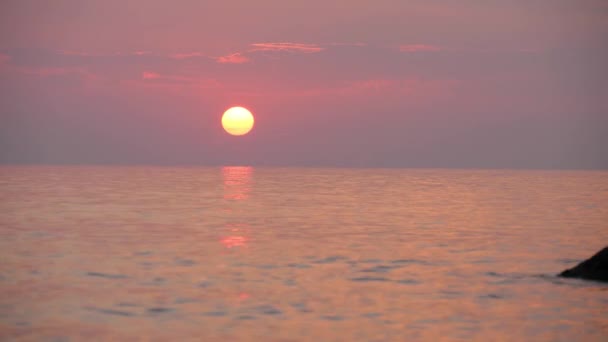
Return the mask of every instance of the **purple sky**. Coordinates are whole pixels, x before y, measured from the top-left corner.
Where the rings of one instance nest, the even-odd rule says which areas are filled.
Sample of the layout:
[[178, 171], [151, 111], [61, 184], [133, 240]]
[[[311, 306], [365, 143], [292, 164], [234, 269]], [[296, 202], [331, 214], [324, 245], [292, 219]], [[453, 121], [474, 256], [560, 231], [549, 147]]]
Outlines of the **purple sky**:
[[[89, 0], [3, 0], [0, 4], [0, 163], [259, 165], [399, 167], [580, 168], [608, 168], [608, 2], [601, 0], [504, 0], [421, 1], [385, 0], [227, 1]], [[249, 108], [256, 116], [256, 126], [250, 134], [239, 138], [227, 135], [220, 126], [221, 113], [234, 104]]]

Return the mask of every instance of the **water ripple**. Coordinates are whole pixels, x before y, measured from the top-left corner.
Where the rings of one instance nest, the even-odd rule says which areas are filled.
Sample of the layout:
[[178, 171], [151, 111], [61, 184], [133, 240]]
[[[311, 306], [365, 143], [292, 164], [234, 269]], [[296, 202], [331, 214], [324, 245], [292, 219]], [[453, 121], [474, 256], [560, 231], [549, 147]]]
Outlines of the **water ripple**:
[[86, 275], [89, 276], [94, 277], [98, 277], [110, 279], [123, 279], [127, 278], [127, 276], [119, 274], [111, 274], [96, 272], [87, 272]]

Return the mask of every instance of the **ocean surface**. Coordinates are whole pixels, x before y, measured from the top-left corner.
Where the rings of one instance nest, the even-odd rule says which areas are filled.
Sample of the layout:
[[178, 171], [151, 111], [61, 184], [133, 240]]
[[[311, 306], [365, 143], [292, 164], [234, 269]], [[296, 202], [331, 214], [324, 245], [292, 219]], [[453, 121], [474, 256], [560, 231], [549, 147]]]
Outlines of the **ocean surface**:
[[580, 262], [608, 244], [608, 172], [568, 171], [347, 169], [220, 167], [212, 168], [115, 167], [0, 167], [0, 341], [505, 341], [608, 341], [608, 285], [597, 282], [557, 278], [557, 273]]

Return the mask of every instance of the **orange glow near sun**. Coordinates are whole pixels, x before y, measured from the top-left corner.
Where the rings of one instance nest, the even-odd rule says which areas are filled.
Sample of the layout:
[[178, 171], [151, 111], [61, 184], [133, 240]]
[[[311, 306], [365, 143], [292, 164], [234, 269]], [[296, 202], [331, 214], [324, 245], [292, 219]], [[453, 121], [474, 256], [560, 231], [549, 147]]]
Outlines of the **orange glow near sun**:
[[232, 107], [224, 112], [222, 119], [222, 125], [225, 131], [230, 134], [237, 136], [244, 135], [251, 131], [253, 127], [254, 123], [254, 118], [251, 112], [245, 108], [241, 107]]

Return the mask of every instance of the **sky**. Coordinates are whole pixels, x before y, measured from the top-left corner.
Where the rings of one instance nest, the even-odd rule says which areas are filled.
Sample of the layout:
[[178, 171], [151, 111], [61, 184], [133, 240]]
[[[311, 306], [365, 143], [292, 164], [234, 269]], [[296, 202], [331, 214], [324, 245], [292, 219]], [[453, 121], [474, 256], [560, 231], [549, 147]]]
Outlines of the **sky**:
[[[454, 168], [608, 169], [608, 2], [601, 0], [469, 0], [449, 1], [427, 0], [304, 0], [168, 1], [150, 0], [3, 0], [0, 4], [0, 164], [219, 165]], [[235, 104], [252, 110], [257, 122], [250, 134], [236, 138], [225, 133], [221, 126], [221, 114]]]

